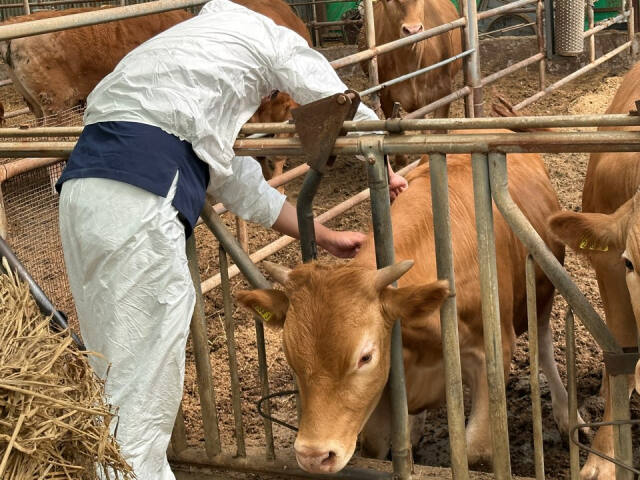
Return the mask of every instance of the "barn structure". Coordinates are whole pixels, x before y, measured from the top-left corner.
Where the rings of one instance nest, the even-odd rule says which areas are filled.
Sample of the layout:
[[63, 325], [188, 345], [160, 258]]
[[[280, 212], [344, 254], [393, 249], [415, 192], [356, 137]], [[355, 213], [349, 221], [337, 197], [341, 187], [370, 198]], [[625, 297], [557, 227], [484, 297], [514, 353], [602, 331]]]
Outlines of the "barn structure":
[[[566, 94], [580, 77], [607, 84], [601, 69], [607, 63], [617, 73], [637, 59], [636, 29], [639, 6], [635, 0], [608, 1], [600, 5], [584, 0], [519, 0], [494, 3], [459, 0], [460, 18], [379, 46], [375, 42], [373, 1], [363, 0], [361, 17], [328, 18], [324, 0], [291, 2], [313, 33], [314, 41], [353, 90], [330, 98], [293, 124], [246, 124], [235, 144], [237, 155], [267, 156], [286, 155], [294, 167], [269, 182], [274, 186], [286, 185], [290, 198], [297, 199], [301, 234], [301, 256], [291, 237], [277, 237], [228, 214], [222, 204], [206, 203], [195, 235], [188, 240], [187, 249], [198, 300], [192, 319], [184, 400], [176, 422], [169, 454], [178, 478], [311, 478], [296, 463], [291, 451], [296, 420], [295, 380], [285, 360], [278, 334], [265, 330], [259, 319], [250, 320], [234, 302], [233, 293], [244, 287], [271, 288], [259, 265], [268, 258], [290, 266], [318, 258], [312, 223], [313, 216], [338, 228], [364, 228], [372, 221], [378, 269], [395, 262], [385, 172], [386, 154], [429, 155], [439, 278], [454, 281], [447, 189], [446, 154], [467, 153], [472, 155], [485, 351], [488, 375], [493, 462], [482, 474], [468, 469], [465, 441], [465, 406], [454, 295], [444, 303], [441, 312], [447, 408], [427, 417], [426, 436], [414, 450], [415, 464], [412, 457], [399, 325], [394, 331], [391, 350], [392, 462], [356, 458], [334, 478], [579, 478], [580, 465], [587, 460], [588, 443], [578, 437], [579, 427], [602, 427], [595, 421], [580, 426], [577, 415], [586, 380], [597, 391], [599, 362], [583, 358], [582, 352], [605, 352], [611, 389], [616, 467], [613, 479], [632, 479], [639, 471], [640, 433], [632, 426], [640, 411], [637, 399], [629, 401], [627, 379], [638, 355], [626, 352], [603, 322], [594, 281], [579, 284], [549, 251], [511, 198], [507, 185], [506, 155], [512, 153], [579, 154], [587, 152], [640, 152], [640, 133], [625, 131], [595, 131], [595, 127], [640, 126], [637, 111], [627, 115], [575, 114], [564, 104], [553, 105], [553, 99]], [[67, 313], [73, 328], [77, 323], [65, 273], [57, 222], [57, 196], [53, 187], [82, 128], [80, 107], [35, 119], [7, 78], [1, 83], [5, 125], [0, 131], [0, 233], [57, 308]], [[566, 355], [562, 363], [569, 396], [570, 444], [566, 447], [552, 433], [547, 383], [540, 379], [535, 310], [530, 308], [528, 341], [519, 343], [516, 381], [508, 381], [502, 373], [501, 335], [497, 302], [496, 250], [493, 235], [492, 201], [527, 251], [527, 283], [533, 285], [534, 264], [542, 269], [564, 299], [554, 312], [556, 355]], [[73, 2], [62, 0], [17, 3], [4, 0], [0, 6], [6, 18], [40, 9], [117, 3], [114, 8], [0, 26], [0, 41], [176, 9], [198, 10], [205, 0], [158, 0], [150, 2]], [[378, 110], [380, 91], [460, 60], [464, 66], [451, 93], [417, 109], [376, 122], [350, 122], [348, 107], [361, 98]], [[378, 58], [408, 45], [455, 31], [462, 32], [462, 53], [394, 80], [378, 82]], [[548, 100], [538, 116], [487, 117], [505, 78], [523, 79], [525, 75], [537, 79], [509, 90], [512, 116]], [[363, 24], [367, 47], [359, 51], [345, 44], [351, 26]], [[454, 108], [452, 118], [424, 118], [450, 102]], [[555, 188], [573, 173], [549, 167]], [[579, 190], [573, 182], [564, 207], [576, 209]], [[322, 119], [325, 130], [313, 140], [313, 117]], [[368, 79], [357, 72], [360, 62], [368, 62]], [[603, 406], [599, 403], [588, 419], [597, 420]], [[535, 289], [528, 288], [528, 303], [535, 306]], [[365, 134], [374, 130], [388, 133], [383, 139]], [[417, 159], [400, 171], [407, 174], [418, 165]], [[520, 28], [535, 35], [511, 37]], [[283, 133], [297, 134], [286, 138], [264, 138]], [[361, 132], [361, 136], [345, 136], [344, 132]], [[516, 409], [507, 405], [519, 397]], [[592, 275], [578, 268], [577, 275]], [[552, 128], [559, 131], [525, 131]], [[492, 129], [513, 130], [496, 134]], [[331, 167], [331, 155], [339, 156]]]

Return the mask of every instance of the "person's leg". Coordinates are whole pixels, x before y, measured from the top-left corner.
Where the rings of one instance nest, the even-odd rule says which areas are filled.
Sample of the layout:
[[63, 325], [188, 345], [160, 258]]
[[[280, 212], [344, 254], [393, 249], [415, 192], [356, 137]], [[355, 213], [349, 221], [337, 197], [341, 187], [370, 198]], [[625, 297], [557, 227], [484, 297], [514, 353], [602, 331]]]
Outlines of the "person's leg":
[[166, 199], [126, 184], [109, 180], [88, 178], [64, 182], [60, 199], [60, 229], [71, 290], [75, 301], [83, 339], [88, 349], [99, 353], [105, 358], [93, 357], [91, 363], [98, 375], [106, 380], [105, 388], [108, 402], [119, 408], [116, 438], [139, 480], [174, 480], [166, 458], [166, 452], [175, 418], [182, 396], [186, 344], [195, 296], [186, 258], [184, 229], [171, 202], [175, 185]]

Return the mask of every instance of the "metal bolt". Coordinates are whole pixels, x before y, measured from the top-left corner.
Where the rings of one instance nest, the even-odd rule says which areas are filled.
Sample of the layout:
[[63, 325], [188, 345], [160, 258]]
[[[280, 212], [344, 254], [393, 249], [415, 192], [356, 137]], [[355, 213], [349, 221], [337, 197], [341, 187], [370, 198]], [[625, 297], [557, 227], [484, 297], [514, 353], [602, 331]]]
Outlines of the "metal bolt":
[[368, 153], [367, 156], [367, 160], [370, 165], [374, 165], [376, 162], [376, 158], [374, 154], [372, 153]]
[[345, 95], [341, 95], [337, 97], [337, 103], [340, 105], [344, 105], [347, 101], [347, 99]]

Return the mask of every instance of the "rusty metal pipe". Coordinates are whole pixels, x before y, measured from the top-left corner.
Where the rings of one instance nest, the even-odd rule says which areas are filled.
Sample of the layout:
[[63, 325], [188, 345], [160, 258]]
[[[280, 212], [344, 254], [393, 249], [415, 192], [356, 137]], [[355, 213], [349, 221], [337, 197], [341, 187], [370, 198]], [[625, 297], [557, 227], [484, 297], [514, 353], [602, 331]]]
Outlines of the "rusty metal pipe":
[[508, 190], [506, 159], [505, 154], [495, 153], [490, 155], [490, 174], [492, 195], [497, 207], [512, 230], [524, 245], [559, 292], [582, 321], [585, 326], [603, 350], [622, 354], [622, 349], [602, 320], [578, 288], [515, 203]]
[[50, 18], [0, 26], [0, 41], [2, 41], [47, 33], [74, 28], [147, 15], [196, 6], [204, 4], [207, 0], [157, 0], [152, 2], [98, 10]]
[[449, 281], [450, 295], [442, 305], [440, 311], [446, 390], [446, 396], [452, 475], [457, 480], [464, 480], [469, 478], [468, 462], [467, 458], [463, 391], [458, 330], [458, 317], [456, 303], [455, 279], [451, 233], [451, 223], [449, 211], [448, 184], [446, 158], [444, 154], [436, 153], [429, 155], [431, 189], [437, 272], [438, 279], [445, 279]]
[[202, 413], [205, 445], [205, 449], [208, 455], [213, 456], [218, 455], [221, 451], [221, 446], [218, 422], [213, 376], [210, 360], [206, 320], [204, 309], [204, 300], [200, 286], [200, 280], [198, 256], [195, 241], [195, 236], [191, 235], [186, 242], [186, 251], [189, 269], [195, 292], [195, 304], [190, 326], [191, 336], [195, 360], [198, 389]]
[[558, 81], [550, 85], [543, 90], [524, 100], [513, 107], [514, 110], [519, 110], [527, 106], [561, 87], [574, 79], [591, 70], [608, 60], [612, 58], [631, 46], [633, 42], [632, 41], [628, 41], [611, 51], [595, 60], [594, 62], [590, 63]]
[[[391, 447], [394, 478], [401, 480], [410, 480], [412, 468], [412, 455], [407, 404], [406, 384], [404, 371], [401, 322], [398, 318], [393, 325], [391, 337], [391, 361], [388, 386], [390, 392], [391, 412]], [[387, 177], [387, 167], [379, 139], [373, 138], [362, 138], [362, 142], [364, 153], [368, 160], [367, 170], [370, 193], [373, 232], [375, 241], [376, 263], [378, 269], [391, 265], [395, 262], [389, 193]]]
[[527, 255], [525, 268], [526, 274], [526, 283], [529, 353], [530, 359], [529, 365], [530, 371], [531, 400], [532, 406], [533, 441], [534, 445], [534, 459], [536, 480], [545, 480], [544, 467], [543, 436], [542, 415], [539, 370], [539, 355], [538, 326], [536, 288], [535, 264], [531, 255]]
[[[578, 405], [577, 400], [577, 392], [575, 342], [575, 323], [573, 313], [569, 306], [565, 316], [565, 346], [567, 377], [568, 411], [569, 429], [571, 433], [577, 422]], [[570, 464], [570, 480], [579, 480], [580, 476], [580, 469], [579, 448], [575, 441], [569, 441]], [[577, 430], [573, 435], [578, 436]]]
[[487, 155], [482, 153], [473, 153], [471, 157], [478, 250], [478, 258], [480, 277], [483, 330], [486, 370], [489, 394], [489, 403], [490, 425], [493, 459], [493, 472], [497, 480], [510, 480], [511, 476], [505, 386], [505, 373], [502, 348], [498, 283], [490, 181]]

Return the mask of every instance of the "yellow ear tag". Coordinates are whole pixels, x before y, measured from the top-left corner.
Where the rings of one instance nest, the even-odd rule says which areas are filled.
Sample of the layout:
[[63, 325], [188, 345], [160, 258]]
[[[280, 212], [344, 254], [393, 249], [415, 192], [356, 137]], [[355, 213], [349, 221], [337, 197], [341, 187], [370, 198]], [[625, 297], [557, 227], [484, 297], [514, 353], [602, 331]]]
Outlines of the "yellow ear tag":
[[591, 250], [595, 250], [605, 252], [609, 250], [608, 244], [603, 247], [598, 246], [596, 243], [589, 243], [588, 239], [584, 238], [579, 244], [579, 248], [584, 250], [586, 249]]
[[256, 304], [253, 308], [261, 317], [265, 322], [266, 322], [270, 321], [273, 316], [273, 313], [268, 311], [257, 305]]

